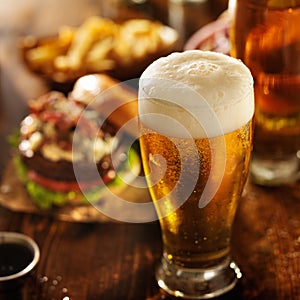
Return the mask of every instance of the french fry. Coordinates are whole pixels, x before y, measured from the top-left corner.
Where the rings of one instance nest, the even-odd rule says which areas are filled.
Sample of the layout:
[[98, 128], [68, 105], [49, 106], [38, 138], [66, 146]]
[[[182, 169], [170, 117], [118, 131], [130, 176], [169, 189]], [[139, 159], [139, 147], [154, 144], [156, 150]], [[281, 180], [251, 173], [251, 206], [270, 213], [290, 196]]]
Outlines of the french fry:
[[116, 67], [116, 63], [114, 60], [110, 59], [100, 59], [102, 60], [97, 60], [92, 62], [92, 63], [87, 62], [86, 67], [87, 70], [91, 72], [97, 72], [101, 73], [102, 72], [111, 70], [115, 68]]
[[59, 69], [63, 69], [67, 68], [76, 70], [80, 68], [82, 62], [85, 56], [88, 52], [97, 39], [105, 37], [114, 33], [115, 32], [114, 23], [108, 19], [104, 19], [97, 17], [91, 17], [84, 23], [78, 29], [75, 33], [73, 40], [68, 51], [66, 55], [58, 57], [54, 62], [55, 66]]
[[26, 59], [30, 61], [31, 63], [35, 65], [48, 64], [52, 64], [52, 62], [57, 56], [61, 55], [67, 51], [72, 41], [74, 34], [74, 29], [70, 27], [64, 26], [60, 30], [57, 39], [52, 39], [41, 45], [34, 48], [28, 50], [26, 54]]
[[76, 29], [73, 28], [68, 26], [63, 26], [59, 29], [58, 34], [58, 42], [62, 44], [70, 45], [74, 37], [74, 36]]
[[49, 45], [44, 45], [46, 46], [42, 46], [28, 50], [26, 53], [26, 59], [31, 62], [30, 63], [34, 65], [38, 65], [46, 63], [51, 63], [54, 58], [61, 53], [58, 50], [60, 49], [49, 47]]
[[104, 39], [97, 41], [90, 50], [87, 54], [86, 59], [86, 61], [91, 63], [100, 59], [105, 59], [108, 55], [110, 51], [112, 51], [114, 45], [114, 41], [113, 37], [108, 37]]

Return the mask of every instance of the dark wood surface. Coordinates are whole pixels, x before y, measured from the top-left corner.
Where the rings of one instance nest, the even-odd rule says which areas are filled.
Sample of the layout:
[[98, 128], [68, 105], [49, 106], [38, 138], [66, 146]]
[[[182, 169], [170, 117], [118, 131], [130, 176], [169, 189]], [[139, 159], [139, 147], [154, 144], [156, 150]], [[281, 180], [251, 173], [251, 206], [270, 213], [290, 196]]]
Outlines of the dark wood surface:
[[[154, 271], [160, 257], [162, 248], [159, 226], [157, 222], [138, 224], [110, 222], [102, 223], [86, 223], [61, 221], [51, 217], [12, 211], [0, 206], [0, 230], [22, 232], [34, 238], [41, 250], [41, 259], [35, 272], [22, 289], [11, 293], [0, 293], [0, 299], [47, 300], [73, 300], [124, 299], [139, 300], [170, 299], [159, 290], [154, 277]], [[244, 275], [235, 290], [219, 299], [241, 300], [250, 299], [274, 300], [300, 299], [300, 183], [278, 188], [264, 188], [255, 186], [248, 182], [236, 216], [232, 237], [233, 254]], [[5, 139], [17, 125], [26, 112], [26, 101], [31, 97], [37, 96], [47, 89], [43, 81], [29, 73], [20, 63], [15, 45], [16, 38], [22, 34], [50, 29], [43, 22], [47, 15], [48, 21], [52, 19], [45, 12], [46, 6], [49, 13], [55, 11], [54, 7], [59, 1], [46, 1], [45, 5], [36, 4], [34, 12], [27, 7], [12, 8], [14, 1], [4, 0], [0, 4], [1, 41], [0, 46], [0, 78], [1, 82], [0, 105], [0, 117], [1, 145], [0, 158], [1, 176], [10, 158], [10, 148]], [[82, 17], [89, 13], [87, 2], [94, 6], [99, 1], [79, 1], [73, 15]], [[160, 6], [162, 2], [154, 1], [154, 12], [163, 19], [166, 7]], [[53, 17], [53, 26], [59, 23], [60, 13]], [[15, 18], [10, 17], [8, 12], [15, 12]], [[74, 1], [66, 1], [70, 6]], [[32, 6], [35, 1], [28, 1]]]

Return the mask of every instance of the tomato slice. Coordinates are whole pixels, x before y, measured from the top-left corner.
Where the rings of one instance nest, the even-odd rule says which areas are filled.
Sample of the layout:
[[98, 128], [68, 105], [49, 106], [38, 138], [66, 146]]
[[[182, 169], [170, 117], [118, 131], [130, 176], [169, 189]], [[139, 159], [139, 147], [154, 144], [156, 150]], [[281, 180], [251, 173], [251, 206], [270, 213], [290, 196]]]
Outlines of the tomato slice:
[[62, 192], [79, 191], [84, 190], [95, 187], [100, 187], [107, 183], [111, 181], [115, 178], [114, 172], [108, 172], [104, 177], [96, 179], [92, 181], [78, 183], [76, 180], [75, 182], [56, 180], [48, 178], [45, 177], [32, 170], [30, 170], [27, 175], [29, 179], [38, 184], [50, 190], [52, 190], [58, 192]]

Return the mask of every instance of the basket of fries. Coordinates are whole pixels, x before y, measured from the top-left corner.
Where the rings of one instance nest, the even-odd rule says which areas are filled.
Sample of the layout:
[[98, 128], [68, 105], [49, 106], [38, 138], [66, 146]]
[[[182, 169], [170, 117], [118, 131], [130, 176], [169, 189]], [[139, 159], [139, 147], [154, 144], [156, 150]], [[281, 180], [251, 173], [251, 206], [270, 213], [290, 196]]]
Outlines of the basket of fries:
[[60, 27], [56, 36], [52, 37], [37, 38], [32, 36], [23, 37], [20, 43], [20, 47], [24, 62], [31, 71], [53, 83], [72, 85], [81, 76], [92, 73], [106, 73], [120, 80], [124, 80], [136, 77], [154, 60], [159, 57], [170, 53], [174, 48], [178, 39], [177, 32], [173, 29], [158, 22], [145, 19], [134, 19], [128, 20], [122, 23], [117, 23], [111, 20], [97, 16], [87, 18], [80, 26], [75, 28], [67, 26]]

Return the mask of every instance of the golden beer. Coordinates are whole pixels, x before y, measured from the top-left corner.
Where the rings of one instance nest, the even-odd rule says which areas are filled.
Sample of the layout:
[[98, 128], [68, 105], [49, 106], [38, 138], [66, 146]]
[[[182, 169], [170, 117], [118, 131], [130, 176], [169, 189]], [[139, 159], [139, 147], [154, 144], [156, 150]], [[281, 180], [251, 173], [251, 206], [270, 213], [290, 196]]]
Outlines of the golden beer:
[[[255, 116], [254, 147], [254, 157], [260, 157], [262, 165], [264, 159], [271, 161], [290, 159], [298, 165], [299, 163], [296, 158], [296, 153], [300, 148], [300, 37], [299, 33], [300, 23], [300, 1], [280, 0], [265, 1], [249, 0], [236, 0], [234, 10], [234, 20], [231, 34], [232, 56], [242, 59], [252, 72], [255, 83], [255, 99], [256, 103]], [[293, 171], [293, 166], [287, 166]], [[274, 165], [278, 172], [279, 168]], [[285, 178], [290, 175], [284, 174]], [[299, 168], [295, 167], [297, 173]]]
[[[164, 205], [157, 207], [158, 216], [165, 215], [160, 221], [164, 243], [164, 254], [172, 263], [189, 268], [208, 268], [222, 262], [229, 253], [231, 229], [236, 209], [247, 175], [251, 145], [251, 121], [237, 130], [225, 135], [226, 155], [225, 171], [220, 185], [215, 195], [208, 205], [201, 209], [199, 207], [199, 200], [206, 184], [211, 171], [212, 151], [218, 157], [218, 149], [222, 150], [223, 137], [215, 137], [210, 140], [206, 138], [202, 139], [183, 139], [172, 137], [167, 137], [152, 130], [141, 123], [141, 146], [144, 169], [147, 176], [155, 169], [150, 164], [158, 165], [153, 154], [161, 154], [166, 160], [166, 171], [163, 177], [155, 184], [158, 178], [152, 178], [153, 182], [149, 182], [151, 196], [154, 202], [166, 196], [175, 188], [177, 189], [174, 195], [176, 204], [180, 199], [184, 186], [175, 187], [180, 177], [181, 163], [186, 165], [189, 170], [187, 176], [197, 178], [195, 186], [187, 200], [176, 210], [170, 201], [165, 201]], [[198, 153], [191, 153], [190, 149], [193, 149], [194, 144], [197, 148]], [[199, 171], [194, 167], [197, 161], [201, 162]], [[180, 154], [176, 145], [183, 149]]]
[[253, 80], [249, 69], [240, 61], [220, 53], [191, 50], [180, 53], [174, 53], [158, 60], [149, 66], [140, 78], [138, 106], [139, 106], [140, 142], [143, 165], [149, 189], [161, 226], [163, 242], [163, 256], [156, 275], [160, 287], [175, 296], [199, 299], [217, 296], [231, 289], [241, 275], [238, 268], [231, 260], [230, 249], [231, 229], [237, 206], [246, 181], [252, 144], [252, 118], [254, 110]]

